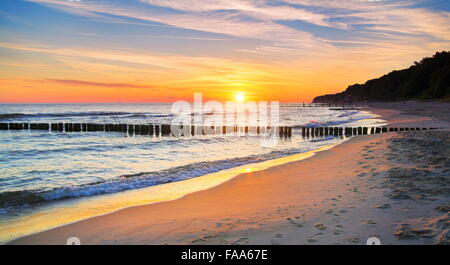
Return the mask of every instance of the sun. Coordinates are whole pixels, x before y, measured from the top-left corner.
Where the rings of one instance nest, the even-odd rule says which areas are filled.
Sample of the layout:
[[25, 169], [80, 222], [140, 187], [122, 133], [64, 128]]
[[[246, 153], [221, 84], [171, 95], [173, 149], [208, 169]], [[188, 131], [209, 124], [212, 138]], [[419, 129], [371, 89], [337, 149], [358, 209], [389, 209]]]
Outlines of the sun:
[[245, 95], [242, 93], [236, 93], [234, 97], [236, 98], [234, 99], [238, 102], [242, 102], [245, 101]]

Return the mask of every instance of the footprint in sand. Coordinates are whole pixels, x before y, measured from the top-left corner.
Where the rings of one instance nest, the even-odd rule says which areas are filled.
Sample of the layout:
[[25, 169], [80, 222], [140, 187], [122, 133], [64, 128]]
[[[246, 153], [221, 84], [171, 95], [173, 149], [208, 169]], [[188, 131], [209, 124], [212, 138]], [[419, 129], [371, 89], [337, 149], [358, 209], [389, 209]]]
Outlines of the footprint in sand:
[[317, 239], [312, 236], [311, 236], [307, 238], [307, 242], [310, 243], [314, 243], [318, 241]]
[[239, 239], [231, 243], [233, 245], [240, 245], [247, 244], [249, 241], [249, 239], [245, 237], [241, 238], [239, 238]]
[[347, 238], [347, 242], [348, 241], [352, 243], [358, 243], [360, 242], [359, 237], [355, 235], [356, 236], [354, 236]]
[[376, 205], [375, 208], [384, 209], [386, 209], [391, 208], [390, 204], [379, 204], [381, 205]]
[[303, 227], [303, 225], [301, 221], [297, 219], [298, 220], [294, 220], [290, 218], [287, 218], [287, 221], [292, 224], [296, 226], [297, 227]]
[[211, 239], [215, 238], [217, 236], [212, 235], [208, 235], [203, 237], [202, 238], [191, 241], [193, 243], [197, 243], [206, 242]]
[[328, 227], [326, 225], [319, 223], [315, 225], [316, 228], [320, 230], [324, 230]]
[[283, 238], [283, 234], [276, 234], [275, 237], [278, 238]]
[[339, 235], [343, 233], [345, 231], [341, 230], [334, 230], [333, 233], [335, 235]]

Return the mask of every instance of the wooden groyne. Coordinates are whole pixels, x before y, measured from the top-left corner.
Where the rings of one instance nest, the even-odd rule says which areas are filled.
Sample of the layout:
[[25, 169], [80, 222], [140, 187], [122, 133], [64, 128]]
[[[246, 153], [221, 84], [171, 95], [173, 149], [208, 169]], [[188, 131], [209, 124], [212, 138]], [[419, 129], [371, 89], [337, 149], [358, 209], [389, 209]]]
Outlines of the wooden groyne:
[[[182, 125], [174, 132], [172, 125], [164, 124], [160, 125], [156, 124], [102, 124], [80, 123], [21, 123], [13, 122], [11, 123], [0, 123], [0, 130], [38, 130], [69, 133], [76, 132], [119, 132], [130, 135], [140, 135], [157, 137], [180, 136], [217, 135], [271, 135], [275, 134], [282, 138], [288, 138], [292, 137], [293, 128], [288, 126], [268, 127], [246, 126], [204, 126]], [[409, 127], [295, 127], [303, 137], [343, 136], [365, 135], [392, 132], [416, 131], [427, 130], [433, 130], [439, 128]]]
[[173, 130], [172, 126], [168, 124], [108, 124], [74, 123], [14, 123], [0, 123], [0, 130], [37, 130], [66, 133], [79, 132], [119, 132], [130, 135], [140, 135], [157, 137], [180, 136], [218, 135], [250, 135], [275, 134], [282, 138], [288, 138], [292, 136], [292, 128], [287, 126], [269, 127], [245, 126], [203, 126], [183, 125], [177, 126], [177, 130]]
[[416, 131], [425, 130], [434, 130], [439, 128], [407, 127], [300, 127], [302, 137], [313, 137], [328, 136], [332, 135], [337, 136], [343, 136], [364, 135], [384, 133], [391, 132]]
[[346, 104], [326, 103], [285, 103], [280, 107], [285, 108], [297, 108], [301, 107], [306, 108], [328, 108], [331, 110], [346, 110], [359, 109], [363, 107], [362, 105]]

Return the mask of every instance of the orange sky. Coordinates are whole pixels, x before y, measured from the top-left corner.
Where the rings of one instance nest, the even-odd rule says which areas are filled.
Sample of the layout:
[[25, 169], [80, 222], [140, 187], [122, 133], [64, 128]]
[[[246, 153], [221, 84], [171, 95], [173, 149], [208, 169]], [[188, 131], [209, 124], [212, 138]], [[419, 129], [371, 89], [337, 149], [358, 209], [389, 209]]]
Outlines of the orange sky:
[[249, 100], [278, 100], [284, 102], [308, 102], [318, 95], [342, 91], [349, 85], [378, 77], [393, 70], [407, 67], [415, 61], [450, 47], [450, 16], [449, 11], [429, 8], [425, 5], [417, 6], [400, 1], [383, 3], [357, 1], [291, 0], [280, 1], [276, 7], [266, 1], [217, 0], [211, 1], [182, 1], [137, 0], [129, 5], [121, 5], [119, 1], [83, 1], [79, 2], [47, 0], [12, 1], [5, 0], [0, 10], [4, 14], [0, 31], [0, 103], [25, 102], [172, 102], [176, 100], [192, 100], [193, 92], [202, 92], [204, 99], [231, 100], [236, 92], [243, 92]]

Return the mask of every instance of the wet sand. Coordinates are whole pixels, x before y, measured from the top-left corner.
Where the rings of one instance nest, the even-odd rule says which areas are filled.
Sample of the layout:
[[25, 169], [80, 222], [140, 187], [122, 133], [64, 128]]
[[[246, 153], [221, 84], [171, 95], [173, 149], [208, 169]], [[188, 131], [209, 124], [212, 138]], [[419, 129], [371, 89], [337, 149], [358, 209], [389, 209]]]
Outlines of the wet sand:
[[[448, 244], [450, 239], [450, 149], [448, 120], [422, 111], [417, 104], [409, 102], [400, 106], [371, 104], [369, 109], [396, 126], [433, 127], [443, 127], [441, 131], [430, 131], [391, 133], [356, 137], [329, 150], [320, 152], [308, 159], [273, 167], [260, 171], [241, 174], [231, 180], [210, 189], [190, 194], [174, 201], [132, 207], [21, 238], [11, 244], [65, 244], [67, 238], [75, 236], [80, 238], [82, 244], [365, 244], [368, 237], [378, 236], [383, 244]], [[442, 112], [442, 105], [433, 104], [434, 112]]]

